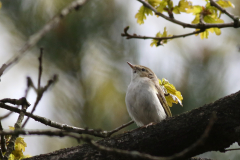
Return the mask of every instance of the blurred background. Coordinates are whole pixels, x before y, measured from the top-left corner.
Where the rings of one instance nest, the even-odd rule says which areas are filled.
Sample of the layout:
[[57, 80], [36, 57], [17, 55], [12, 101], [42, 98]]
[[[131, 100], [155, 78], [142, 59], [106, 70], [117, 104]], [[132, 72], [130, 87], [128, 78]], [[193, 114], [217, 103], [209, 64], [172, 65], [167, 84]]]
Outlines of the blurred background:
[[[229, 28], [223, 29], [220, 36], [210, 33], [209, 39], [201, 40], [199, 36], [194, 36], [172, 40], [168, 44], [158, 47], [150, 47], [151, 40], [126, 39], [120, 36], [126, 26], [130, 26], [129, 32], [149, 36], [154, 36], [166, 26], [170, 34], [181, 34], [194, 31], [190, 29], [184, 29], [180, 26], [172, 24], [160, 18], [149, 16], [143, 25], [138, 25], [134, 17], [141, 5], [137, 0], [90, 0], [81, 9], [68, 15], [57, 27], [52, 30], [15, 65], [2, 75], [0, 85], [0, 98], [19, 98], [23, 96], [26, 88], [26, 77], [30, 76], [37, 85], [39, 48], [44, 47], [42, 85], [46, 84], [48, 79], [54, 74], [59, 74], [59, 81], [45, 93], [34, 114], [46, 117], [55, 121], [78, 127], [86, 127], [96, 129], [111, 130], [130, 121], [125, 104], [125, 95], [127, 87], [130, 82], [131, 69], [126, 62], [143, 65], [152, 69], [160, 79], [167, 78], [183, 95], [183, 107], [174, 104], [171, 109], [174, 116], [214, 101], [224, 96], [237, 92], [240, 88], [240, 76], [239, 29]], [[0, 11], [0, 66], [17, 53], [29, 37], [37, 31], [65, 6], [69, 4], [72, 0], [39, 0], [35, 1], [29, 0], [1, 0], [2, 4]], [[68, 138], [55, 138], [44, 136], [28, 136], [24, 138], [28, 146], [24, 154], [36, 155], [51, 152], [59, 149], [78, 145], [75, 140]], [[239, 150], [226, 153], [211, 152], [199, 156], [217, 159], [240, 159]], [[52, 129], [31, 119], [26, 125], [26, 129]], [[2, 125], [6, 130], [9, 126], [13, 126], [17, 118], [17, 114], [13, 114], [6, 119], [2, 120]], [[194, 17], [185, 13], [174, 17], [179, 20], [190, 23]], [[240, 15], [240, 1], [231, 0], [235, 5], [235, 9], [228, 9], [236, 15]], [[27, 98], [32, 105], [35, 101], [36, 95], [32, 89]], [[205, 5], [205, 0], [195, 0], [193, 4]], [[135, 123], [124, 130], [136, 129]], [[9, 112], [0, 108], [0, 116]], [[229, 17], [223, 16], [224, 22], [230, 22]], [[232, 148], [239, 147], [235, 143]], [[178, 0], [173, 0], [176, 5]]]

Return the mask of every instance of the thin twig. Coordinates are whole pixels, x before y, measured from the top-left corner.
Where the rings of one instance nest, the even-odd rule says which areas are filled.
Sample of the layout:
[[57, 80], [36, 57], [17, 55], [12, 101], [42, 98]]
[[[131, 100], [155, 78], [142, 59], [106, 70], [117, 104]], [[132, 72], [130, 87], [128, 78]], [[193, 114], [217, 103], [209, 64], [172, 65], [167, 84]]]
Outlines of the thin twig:
[[[27, 116], [41, 123], [51, 127], [61, 129], [66, 131], [73, 132], [81, 134], [84, 134], [93, 135], [93, 136], [105, 138], [110, 136], [117, 131], [118, 131], [124, 127], [125, 127], [129, 124], [130, 126], [131, 122], [128, 123], [121, 126], [117, 128], [112, 131], [103, 131], [99, 130], [89, 129], [80, 128], [64, 124], [58, 123], [44, 117], [39, 116], [32, 114], [28, 112], [24, 112], [25, 116]], [[11, 111], [13, 112], [20, 113], [21, 110], [17, 108], [7, 105], [3, 103], [0, 103], [0, 107]]]
[[[41, 84], [42, 68], [42, 60], [43, 52], [43, 48], [40, 48], [40, 55], [38, 59], [39, 61], [38, 79], [38, 85], [37, 83], [38, 88], [36, 89], [30, 77], [28, 77], [29, 85], [30, 85], [34, 88], [37, 95], [36, 100], [32, 109], [31, 114], [33, 114], [33, 113], [36, 109], [36, 108], [42, 97], [44, 92], [49, 88], [51, 84], [55, 83], [57, 80], [57, 75], [54, 75], [53, 78], [48, 81], [47, 85], [45, 85], [42, 89]], [[29, 117], [27, 117], [27, 118], [23, 124], [22, 127], [23, 129], [27, 123], [29, 119]]]
[[[2, 154], [2, 153], [6, 152], [6, 140], [4, 135], [1, 135], [1, 150], [0, 154]], [[0, 122], [0, 131], [3, 131], [3, 129], [1, 121]], [[0, 155], [1, 157], [2, 159], [3, 157], [1, 155]]]
[[[3, 160], [8, 160], [8, 159], [10, 155], [14, 149], [14, 145], [16, 140], [18, 136], [19, 135], [15, 135], [11, 136], [11, 139], [9, 140], [7, 149], [5, 154], [3, 158]], [[24, 114], [25, 116], [24, 111], [25, 113], [28, 106], [25, 104], [22, 105], [22, 110], [21, 110], [18, 118], [17, 121], [14, 126], [14, 130], [17, 130], [21, 128], [21, 124], [24, 118]]]
[[198, 34], [205, 31], [206, 30], [200, 30], [185, 34], [178, 35], [174, 35], [169, 37], [154, 37], [142, 36], [134, 34], [132, 35], [128, 33], [129, 26], [128, 26], [124, 28], [124, 33], [120, 34], [124, 37], [126, 37], [126, 39], [130, 39], [134, 38], [141, 39], [153, 39], [161, 41], [164, 40], [169, 39], [173, 39], [182, 37], [186, 37], [191, 35]]
[[105, 135], [106, 133], [106, 137], [109, 137], [113, 134], [126, 127], [134, 123], [134, 121], [131, 121], [127, 123], [122, 125], [119, 127], [111, 131], [102, 131]]
[[234, 26], [238, 27], [239, 25], [239, 17], [235, 16], [229, 12], [225, 9], [223, 8], [213, 0], [210, 0], [211, 7], [212, 6], [213, 6], [220, 10], [221, 12], [225, 14], [229, 17], [234, 21]]
[[[48, 88], [53, 84], [57, 82], [58, 78], [57, 74], [56, 76], [55, 74], [52, 79], [48, 80], [48, 83], [42, 88], [41, 86], [38, 90], [37, 88], [37, 97], [32, 110], [31, 109], [31, 114], [33, 114], [33, 113], [36, 109], [36, 108], [42, 97], [44, 92], [47, 91]], [[27, 123], [29, 119], [29, 117], [27, 117], [27, 118], [24, 122], [22, 126], [23, 129]]]
[[39, 61], [39, 69], [38, 82], [38, 90], [39, 90], [41, 86], [41, 82], [42, 70], [42, 60], [43, 52], [43, 48], [40, 48], [40, 55], [38, 59]]
[[[41, 123], [51, 127], [61, 129], [66, 131], [73, 132], [81, 134], [87, 134], [99, 137], [105, 138], [104, 134], [100, 131], [99, 131], [92, 129], [88, 129], [80, 128], [64, 124], [58, 123], [44, 117], [39, 116], [35, 115], [32, 114], [28, 112], [24, 112], [25, 116], [27, 116]], [[3, 103], [0, 103], [0, 107], [3, 108], [7, 109], [14, 112], [19, 113], [21, 112], [21, 110], [11, 106], [7, 105]]]
[[240, 148], [235, 148], [231, 149], [224, 149], [223, 152], [231, 151], [240, 150]]
[[[9, 113], [5, 114], [5, 115], [0, 117], [0, 120], [4, 119], [10, 116], [13, 112], [10, 111]], [[17, 108], [19, 107], [18, 105]]]
[[26, 51], [33, 47], [41, 38], [53, 28], [65, 17], [74, 10], [77, 10], [85, 4], [87, 0], [76, 0], [72, 2], [68, 5], [68, 6], [62, 9], [60, 13], [56, 15], [46, 24], [37, 32], [31, 36], [30, 36], [28, 40], [20, 50], [18, 54], [14, 57], [4, 64], [2, 66], [0, 69], [0, 78], [5, 70], [14, 64], [19, 61], [19, 59], [23, 57], [25, 55]]
[[9, 98], [1, 99], [0, 102], [6, 104], [4, 103], [9, 103], [15, 105], [20, 105], [24, 106], [22, 105], [29, 107], [30, 105], [30, 103], [25, 99], [27, 98], [23, 97], [19, 99], [11, 99]]
[[143, 0], [136, 0], [140, 2], [144, 5], [144, 6], [152, 10], [156, 15], [160, 16], [165, 19], [171, 22], [179, 25], [185, 28], [191, 28], [200, 29], [217, 28], [235, 27], [240, 27], [240, 26], [239, 22], [237, 26], [235, 26], [233, 22], [229, 23], [223, 23], [217, 24], [219, 23], [213, 24], [208, 24], [208, 23], [203, 25], [199, 23], [200, 24], [193, 24], [185, 23], [169, 17], [159, 12], [152, 6], [147, 2]]
[[[27, 96], [29, 92], [32, 82], [30, 78], [31, 77], [27, 77], [27, 87], [25, 91], [24, 97], [27, 98]], [[0, 120], [4, 119], [10, 116], [13, 112], [10, 112], [6, 114], [5, 115], [0, 117]], [[20, 105], [18, 105], [17, 107], [18, 109]]]

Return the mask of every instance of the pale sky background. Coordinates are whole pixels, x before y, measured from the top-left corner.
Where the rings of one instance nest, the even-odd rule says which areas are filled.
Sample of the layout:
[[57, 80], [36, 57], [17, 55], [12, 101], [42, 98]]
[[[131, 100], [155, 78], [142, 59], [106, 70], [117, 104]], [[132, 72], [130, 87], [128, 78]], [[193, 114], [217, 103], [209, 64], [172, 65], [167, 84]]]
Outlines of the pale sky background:
[[[240, 66], [239, 60], [240, 58], [240, 54], [237, 47], [240, 42], [232, 41], [227, 41], [229, 36], [238, 36], [231, 33], [231, 28], [227, 29], [222, 29], [222, 35], [218, 36], [214, 34], [210, 33], [209, 38], [202, 41], [199, 36], [191, 36], [170, 41], [168, 44], [160, 47], [150, 47], [151, 40], [145, 40], [133, 39], [129, 40], [122, 38], [126, 41], [136, 41], [139, 47], [138, 47], [140, 58], [139, 63], [150, 68], [157, 73], [160, 69], [164, 75], [158, 75], [159, 77], [164, 77], [177, 86], [182, 73], [184, 69], [183, 58], [178, 53], [178, 46], [175, 46], [174, 41], [187, 45], [186, 52], [191, 53], [189, 56], [198, 56], [193, 54], [199, 47], [207, 46], [211, 50], [219, 49], [227, 52], [226, 63], [230, 61], [226, 69], [227, 74], [222, 81], [226, 89], [226, 95], [237, 92], [240, 88], [240, 76], [239, 72]], [[0, 99], [7, 98], [15, 98], [17, 99], [23, 96], [26, 86], [26, 76], [31, 76], [36, 84], [38, 65], [36, 54], [27, 53], [24, 57], [1, 77], [0, 88]], [[186, 29], [182, 29], [182, 27], [172, 24], [160, 18], [152, 17], [148, 17], [143, 25], [138, 25], [136, 22], [135, 15], [140, 7], [142, 5], [135, 0], [115, 0], [117, 5], [123, 5], [128, 7], [129, 13], [128, 17], [130, 24], [125, 24], [130, 26], [129, 33], [135, 33], [141, 35], [155, 36], [156, 32], [162, 31], [166, 25], [170, 34], [180, 34], [187, 33], [194, 30]], [[18, 36], [12, 36], [11, 32], [17, 32], [16, 26], [5, 26], [4, 23], [12, 21], [1, 14], [0, 29], [0, 65], [1, 65], [11, 58], [21, 47], [24, 43], [24, 39], [21, 33], [17, 33]], [[47, 152], [44, 148], [43, 142], [46, 141], [46, 136], [27, 136], [25, 139], [28, 146], [25, 153], [32, 155], [42, 154]], [[45, 93], [34, 114], [43, 116], [50, 119], [54, 113], [51, 112], [52, 100], [53, 96], [50, 89], [49, 91]], [[43, 77], [42, 84], [46, 84], [51, 75], [57, 73], [63, 80], [65, 75], [53, 65], [52, 65], [51, 70], [45, 68], [43, 71]], [[13, 114], [10, 118], [2, 120], [3, 127], [13, 126], [17, 118], [18, 114]], [[26, 127], [33, 129], [49, 129], [49, 128], [31, 119]], [[193, 20], [193, 16], [184, 14], [175, 16], [175, 18], [189, 23]], [[67, 82], [60, 79], [56, 85], [64, 85], [68, 86], [74, 90], [74, 86], [71, 81]], [[36, 97], [35, 93], [31, 90], [28, 97], [28, 101], [33, 105]], [[203, 0], [195, 0], [194, 3], [204, 5], [205, 1]], [[9, 112], [0, 108], [0, 114], [3, 115]], [[229, 160], [235, 152], [228, 152]], [[168, 72], [175, 72], [174, 76], [166, 77], [169, 76]], [[50, 65], [52, 64], [44, 59], [44, 64]], [[37, 52], [39, 51], [35, 48], [29, 51], [32, 52]], [[211, 154], [203, 154], [203, 158], [207, 156], [211, 157]], [[225, 23], [230, 20], [224, 16]], [[62, 139], [63, 143], [60, 147], [66, 147]], [[59, 144], [55, 147], [59, 149]], [[123, 30], [118, 32], [120, 35]], [[53, 139], [51, 137], [47, 139]]]

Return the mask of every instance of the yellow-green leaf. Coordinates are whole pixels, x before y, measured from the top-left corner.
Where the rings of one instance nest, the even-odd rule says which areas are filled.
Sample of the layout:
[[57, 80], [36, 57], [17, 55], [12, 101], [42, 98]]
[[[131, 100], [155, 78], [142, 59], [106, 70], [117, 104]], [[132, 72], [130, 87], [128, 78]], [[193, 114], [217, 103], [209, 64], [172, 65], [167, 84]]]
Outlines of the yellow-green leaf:
[[173, 12], [176, 14], [180, 14], [180, 12], [185, 12], [188, 10], [186, 9], [191, 9], [192, 7], [192, 3], [190, 1], [184, 0], [180, 0], [178, 6], [176, 6], [173, 8]]
[[223, 23], [225, 22], [221, 19], [217, 18], [213, 18], [209, 15], [205, 16], [203, 17], [205, 18], [203, 18], [206, 23]]
[[156, 6], [160, 5], [161, 1], [162, 0], [148, 0], [148, 3], [154, 7], [156, 7]]
[[12, 151], [12, 153], [13, 154], [15, 158], [13, 159], [19, 159], [23, 157], [23, 153], [22, 150], [16, 150]]
[[185, 11], [187, 12], [185, 13], [192, 13], [193, 15], [200, 14], [202, 12], [203, 8], [202, 6], [196, 5], [194, 6], [193, 6]]
[[[164, 31], [162, 35], [159, 31], [156, 35], [156, 37], [172, 37], [172, 35], [168, 35], [167, 32], [166, 26], [165, 28], [164, 26]], [[155, 45], [156, 47], [159, 46], [159, 40], [155, 39], [153, 39], [150, 45], [151, 47]], [[164, 39], [166, 40], [162, 40], [161, 43], [161, 44], [166, 43], [167, 43], [167, 41], [171, 40], [169, 39]]]
[[177, 103], [175, 104], [179, 103], [181, 106], [182, 104], [182, 102], [183, 98], [180, 91], [177, 91], [174, 85], [170, 83], [169, 82], [169, 81], [163, 78], [162, 81], [160, 79], [159, 82], [160, 86], [162, 86], [166, 96], [165, 97], [167, 102], [170, 107], [172, 106], [172, 103]]
[[204, 31], [205, 32], [200, 33], [200, 38], [203, 39], [205, 38], [208, 39], [209, 32], [208, 29]]
[[11, 153], [8, 159], [9, 160], [15, 160], [15, 156], [12, 154]]
[[216, 35], [221, 35], [221, 30], [218, 28], [214, 28], [214, 31]]
[[198, 24], [200, 21], [200, 14], [196, 15], [194, 21], [193, 19], [192, 24]]
[[[150, 45], [152, 47], [155, 45], [157, 48], [159, 41], [160, 40], [153, 39]], [[156, 35], [156, 37], [161, 37], [162, 35], [159, 31]]]
[[218, 3], [221, 7], [225, 8], [230, 7], [235, 8], [234, 4], [233, 4], [229, 1], [223, 0], [219, 0], [215, 3]]
[[9, 126], [10, 131], [11, 130], [14, 130], [15, 128], [11, 126]]
[[141, 6], [138, 12], [135, 16], [136, 19], [137, 17], [137, 23], [141, 24], [139, 25], [143, 24], [145, 19], [146, 19], [146, 15], [150, 15], [148, 14], [153, 15], [152, 10], [144, 6]]
[[25, 147], [27, 147], [27, 145], [24, 140], [24, 138], [20, 137], [18, 137], [15, 142], [15, 150], [22, 150], [24, 152], [25, 151]]
[[161, 13], [164, 11], [166, 11], [165, 8], [167, 8], [168, 3], [166, 2], [168, 1], [161, 1], [160, 5], [156, 8], [157, 11]]

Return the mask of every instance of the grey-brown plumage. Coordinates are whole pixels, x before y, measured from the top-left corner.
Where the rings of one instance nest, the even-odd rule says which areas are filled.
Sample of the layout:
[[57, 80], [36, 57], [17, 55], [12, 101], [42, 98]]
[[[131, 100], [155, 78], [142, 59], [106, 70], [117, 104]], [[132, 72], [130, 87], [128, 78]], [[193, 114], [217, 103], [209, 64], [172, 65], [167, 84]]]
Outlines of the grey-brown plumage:
[[128, 62], [129, 65], [132, 69], [131, 83], [129, 84], [125, 99], [127, 108], [130, 116], [136, 123], [139, 127], [140, 126], [146, 125], [152, 122], [159, 122], [167, 117], [171, 117], [172, 115], [169, 107], [166, 101], [163, 90], [159, 84], [158, 78], [157, 77], [152, 70], [144, 66], [138, 65], [132, 65], [132, 64]]

